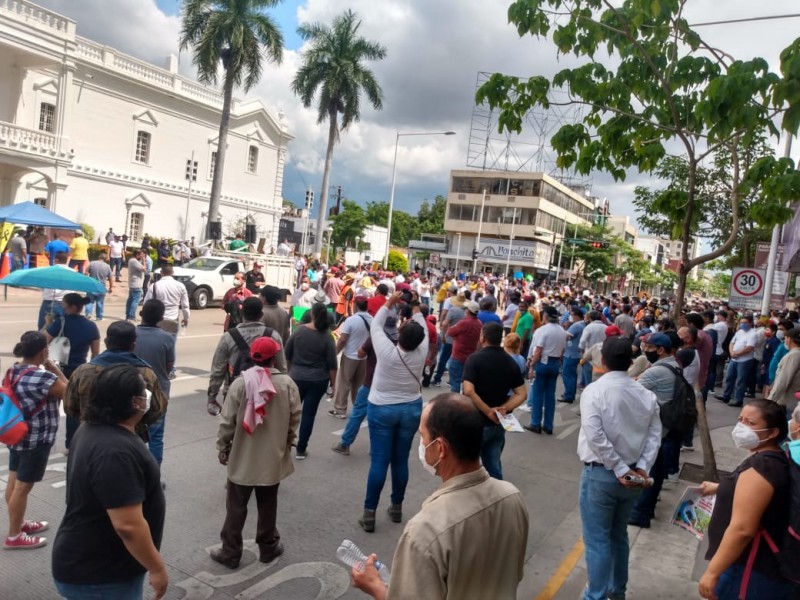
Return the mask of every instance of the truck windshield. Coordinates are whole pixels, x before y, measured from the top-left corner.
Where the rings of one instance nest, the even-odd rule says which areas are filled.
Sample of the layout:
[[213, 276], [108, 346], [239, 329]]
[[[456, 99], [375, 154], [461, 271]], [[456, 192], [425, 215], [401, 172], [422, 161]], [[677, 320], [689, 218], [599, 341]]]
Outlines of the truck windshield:
[[199, 257], [190, 261], [184, 265], [184, 268], [206, 271], [214, 271], [225, 261], [221, 259], [205, 257]]

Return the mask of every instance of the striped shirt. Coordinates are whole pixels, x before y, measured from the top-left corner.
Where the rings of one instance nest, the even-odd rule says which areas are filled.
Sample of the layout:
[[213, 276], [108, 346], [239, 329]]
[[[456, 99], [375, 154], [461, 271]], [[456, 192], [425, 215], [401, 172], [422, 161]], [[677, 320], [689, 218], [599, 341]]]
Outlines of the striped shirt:
[[9, 447], [15, 450], [29, 450], [43, 446], [54, 444], [59, 421], [58, 398], [48, 396], [50, 388], [58, 379], [55, 374], [34, 365], [14, 364], [7, 374], [14, 387], [21, 411], [29, 429], [28, 434], [20, 443]]

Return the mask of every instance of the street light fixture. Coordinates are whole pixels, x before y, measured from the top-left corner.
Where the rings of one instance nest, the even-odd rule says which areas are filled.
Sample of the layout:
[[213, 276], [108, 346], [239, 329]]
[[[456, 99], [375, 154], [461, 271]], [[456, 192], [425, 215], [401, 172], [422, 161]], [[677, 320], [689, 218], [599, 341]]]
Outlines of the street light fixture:
[[456, 133], [452, 131], [446, 131], [444, 132], [419, 132], [405, 133], [397, 132], [393, 166], [392, 182], [390, 195], [387, 228], [387, 239], [383, 261], [383, 269], [387, 268], [390, 243], [393, 211], [394, 195], [395, 191], [397, 167], [397, 159], [400, 136], [422, 136], [443, 135], [450, 136]]

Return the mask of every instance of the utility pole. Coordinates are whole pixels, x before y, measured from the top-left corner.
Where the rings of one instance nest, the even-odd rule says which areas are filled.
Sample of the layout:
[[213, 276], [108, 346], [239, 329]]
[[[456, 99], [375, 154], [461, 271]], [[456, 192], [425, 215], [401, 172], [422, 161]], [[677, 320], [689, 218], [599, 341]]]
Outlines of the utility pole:
[[186, 203], [186, 207], [183, 231], [183, 241], [188, 240], [188, 223], [192, 190], [192, 183], [197, 180], [198, 164], [194, 159], [196, 153], [192, 150], [191, 157], [188, 161], [187, 159], [185, 177], [188, 182], [188, 189]]
[[313, 207], [314, 194], [313, 189], [310, 185], [306, 191], [305, 198], [305, 204], [304, 219], [303, 232], [301, 246], [302, 250], [301, 251], [304, 256], [307, 252], [308, 223], [310, 212]]
[[[765, 315], [769, 313], [770, 303], [776, 267], [778, 247], [781, 235], [781, 225], [777, 225], [773, 228], [767, 265], [766, 278], [764, 288], [764, 294], [761, 307], [761, 314]], [[793, 136], [791, 134], [787, 134], [784, 151], [784, 158], [790, 157]]]
[[486, 195], [486, 188], [484, 185], [482, 196], [478, 228], [477, 235], [473, 252], [473, 266], [472, 270], [473, 274], [477, 273], [478, 256], [480, 249], [480, 240], [481, 236]]

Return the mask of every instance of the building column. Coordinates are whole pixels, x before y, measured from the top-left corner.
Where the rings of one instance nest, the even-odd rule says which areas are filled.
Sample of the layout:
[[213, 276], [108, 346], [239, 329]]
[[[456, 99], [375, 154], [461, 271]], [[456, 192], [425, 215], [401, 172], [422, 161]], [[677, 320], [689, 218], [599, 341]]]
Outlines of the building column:
[[72, 98], [73, 76], [76, 69], [75, 64], [64, 62], [61, 66], [59, 77], [58, 92], [56, 110], [56, 133], [59, 138], [59, 151], [69, 151], [69, 137], [70, 129], [69, 116], [72, 111]]
[[7, 177], [5, 178], [0, 178], [0, 205], [11, 205], [16, 203], [16, 196], [21, 183], [18, 178]]

